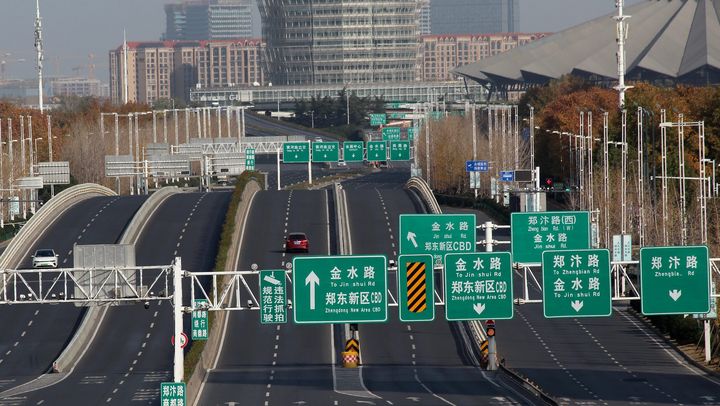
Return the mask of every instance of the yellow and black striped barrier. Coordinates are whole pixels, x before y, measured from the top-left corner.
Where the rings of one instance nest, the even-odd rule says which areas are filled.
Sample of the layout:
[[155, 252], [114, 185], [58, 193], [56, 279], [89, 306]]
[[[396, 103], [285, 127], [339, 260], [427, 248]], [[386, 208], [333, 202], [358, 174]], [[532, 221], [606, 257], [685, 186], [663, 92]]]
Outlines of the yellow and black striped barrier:
[[426, 265], [424, 262], [408, 262], [406, 267], [407, 271], [407, 307], [410, 312], [417, 313], [423, 312], [427, 307]]
[[359, 353], [360, 351], [359, 342], [356, 338], [352, 338], [346, 341], [345, 350], [347, 352], [354, 352]]
[[483, 356], [487, 357], [489, 350], [489, 345], [488, 340], [484, 340], [481, 344], [480, 346], [481, 352]]

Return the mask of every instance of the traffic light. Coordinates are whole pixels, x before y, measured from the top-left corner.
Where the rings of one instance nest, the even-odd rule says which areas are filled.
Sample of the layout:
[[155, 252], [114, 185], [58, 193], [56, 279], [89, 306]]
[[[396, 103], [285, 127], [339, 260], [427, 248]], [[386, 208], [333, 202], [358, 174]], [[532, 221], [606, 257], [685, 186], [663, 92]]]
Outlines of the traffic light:
[[487, 320], [486, 323], [486, 331], [487, 337], [494, 337], [495, 335], [495, 324], [494, 320]]
[[552, 188], [553, 184], [553, 179], [551, 178], [547, 178], [545, 182], [548, 188]]

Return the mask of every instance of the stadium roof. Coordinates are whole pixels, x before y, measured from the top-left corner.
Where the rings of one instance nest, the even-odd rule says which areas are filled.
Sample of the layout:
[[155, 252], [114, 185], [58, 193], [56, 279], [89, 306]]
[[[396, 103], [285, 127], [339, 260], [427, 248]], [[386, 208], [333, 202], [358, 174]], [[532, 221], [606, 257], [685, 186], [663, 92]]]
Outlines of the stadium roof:
[[[625, 15], [631, 15], [628, 41], [626, 45], [627, 79], [648, 81], [660, 84], [666, 83], [711, 84], [720, 83], [720, 0], [647, 0], [626, 8]], [[533, 84], [542, 84], [566, 74], [574, 74], [598, 82], [611, 82], [617, 79], [616, 42], [616, 23], [610, 14], [568, 29], [496, 56], [454, 69], [455, 73], [480, 82], [494, 84], [502, 87]]]

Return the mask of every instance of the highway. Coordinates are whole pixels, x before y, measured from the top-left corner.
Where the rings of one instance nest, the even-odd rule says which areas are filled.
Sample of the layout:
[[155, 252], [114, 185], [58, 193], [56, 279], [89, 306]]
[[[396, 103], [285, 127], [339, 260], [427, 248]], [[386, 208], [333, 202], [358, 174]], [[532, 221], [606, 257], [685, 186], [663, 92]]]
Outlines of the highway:
[[[31, 305], [1, 306], [0, 311], [0, 324], [2, 328], [0, 335], [0, 392], [34, 379], [49, 369], [52, 363], [72, 337], [85, 309], [70, 304], [63, 305]], [[144, 201], [146, 197], [96, 197], [79, 202], [63, 212], [39, 238], [20, 263], [15, 265], [20, 269], [27, 269], [32, 267], [30, 256], [37, 248], [52, 248], [59, 254], [59, 267], [73, 267], [72, 249], [74, 244], [88, 244], [115, 243], [120, 237], [135, 213]], [[0, 406], [8, 403], [4, 400], [0, 400]]]
[[[499, 355], [506, 365], [536, 383], [563, 405], [624, 405], [631, 404], [654, 405], [720, 405], [720, 382], [692, 365], [679, 353], [628, 311], [626, 305], [616, 304], [611, 317], [597, 318], [546, 319], [543, 314], [542, 304], [525, 304], [516, 307], [513, 320], [498, 320], [496, 330]], [[516, 272], [514, 280], [516, 298], [522, 294], [523, 281], [520, 272]], [[496, 230], [493, 239], [506, 241], [510, 239], [509, 230]], [[530, 298], [541, 299], [540, 290], [531, 285]], [[475, 212], [479, 223], [490, 220], [484, 213]], [[495, 250], [509, 251], [509, 245], [498, 245]], [[464, 210], [442, 208], [446, 212], [469, 212]], [[541, 273], [536, 272], [537, 280], [542, 283]], [[477, 240], [485, 239], [482, 233]]]
[[[24, 395], [26, 404], [81, 405], [100, 405], [158, 404], [160, 382], [172, 380], [172, 348], [170, 342], [173, 324], [171, 306], [167, 301], [153, 301], [149, 309], [145, 309], [142, 304], [127, 305], [111, 308], [86, 354], [72, 374], [56, 385]], [[226, 192], [205, 194], [197, 193], [185, 193], [172, 196], [163, 203], [143, 229], [136, 247], [136, 260], [138, 265], [167, 265], [176, 256], [182, 256], [184, 271], [207, 271], [213, 269], [219, 237], [230, 195]], [[188, 316], [185, 330], [190, 326]], [[189, 287], [184, 290], [189, 296]]]
[[[378, 402], [389, 404], [427, 404], [466, 405], [473, 404], [502, 405], [523, 403], [523, 397], [512, 392], [494, 379], [494, 375], [473, 366], [458, 323], [450, 323], [444, 320], [444, 308], [436, 305], [436, 316], [434, 322], [403, 323], [398, 320], [398, 307], [391, 307], [388, 323], [360, 325], [359, 336], [363, 366], [362, 371], [363, 379], [368, 391], [378, 397]], [[344, 183], [346, 191], [352, 235], [352, 254], [384, 254], [391, 258], [398, 258], [398, 220], [400, 214], [423, 212], [417, 200], [402, 188], [408, 176], [406, 169], [379, 173], [361, 179]], [[391, 272], [389, 280], [390, 292], [397, 292], [397, 273]], [[441, 281], [439, 273], [435, 279]]]
[[[267, 405], [314, 404], [330, 405], [340, 398], [333, 391], [333, 343], [331, 325], [298, 325], [291, 322], [274, 325], [260, 325], [258, 311], [237, 311], [229, 315], [224, 345], [216, 369], [210, 373], [203, 389], [199, 405], [222, 405], [229, 404]], [[284, 265], [296, 255], [307, 254], [286, 254], [283, 248], [284, 238], [288, 232], [301, 231], [306, 233], [310, 242], [309, 255], [326, 255], [334, 252], [334, 240], [331, 234], [331, 216], [329, 194], [326, 190], [310, 191], [260, 191], [254, 198], [241, 247], [239, 269], [249, 270], [253, 262], [261, 269], [284, 269]], [[258, 279], [253, 276], [245, 280], [257, 299]], [[288, 291], [292, 285], [288, 280]]]

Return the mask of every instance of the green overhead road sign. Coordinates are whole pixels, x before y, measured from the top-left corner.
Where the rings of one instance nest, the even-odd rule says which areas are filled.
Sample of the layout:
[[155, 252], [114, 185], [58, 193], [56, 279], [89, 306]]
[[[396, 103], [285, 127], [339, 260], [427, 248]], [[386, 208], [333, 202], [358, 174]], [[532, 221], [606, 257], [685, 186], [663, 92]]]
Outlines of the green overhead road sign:
[[430, 114], [430, 118], [437, 121], [438, 120], [440, 120], [444, 118], [444, 113], [441, 111], [431, 111]]
[[408, 140], [413, 141], [417, 136], [419, 132], [419, 131], [417, 127], [411, 127], [407, 129]]
[[160, 389], [161, 401], [160, 406], [187, 406], [186, 393], [186, 383], [163, 382]]
[[312, 142], [312, 162], [339, 162], [339, 142]]
[[476, 245], [476, 220], [475, 215], [455, 214], [401, 214], [399, 220], [399, 228], [400, 254], [434, 254], [435, 263], [442, 264], [443, 256], [448, 253], [474, 252]]
[[679, 246], [677, 247], [647, 247], [640, 250], [640, 291], [642, 314], [649, 315], [705, 313], [710, 312], [710, 273], [709, 252], [707, 246]]
[[390, 141], [390, 160], [397, 161], [406, 161], [410, 160], [410, 141]]
[[382, 322], [387, 321], [387, 261], [385, 256], [376, 255], [372, 256], [336, 256], [314, 257], [294, 257], [293, 262], [293, 290], [294, 300], [293, 310], [295, 323], [337, 323]]
[[371, 141], [367, 143], [367, 161], [383, 161], [387, 160], [387, 147], [385, 141]]
[[386, 127], [382, 129], [382, 136], [384, 141], [399, 140], [401, 139], [401, 128], [399, 127]]
[[434, 276], [433, 259], [432, 255], [420, 254], [422, 255], [400, 255], [397, 263], [398, 298], [399, 316], [400, 320], [406, 322], [429, 321], [434, 320], [435, 313], [434, 300]]
[[445, 265], [445, 298], [446, 320], [455, 321], [485, 319], [511, 319], [513, 315], [512, 259], [509, 252], [484, 252], [478, 253], [446, 254], [444, 259]]
[[310, 157], [309, 142], [289, 142], [283, 144], [283, 163], [307, 163], [310, 161]]
[[361, 141], [349, 141], [343, 143], [343, 157], [344, 161], [349, 162], [362, 162], [364, 157], [364, 143]]
[[260, 319], [262, 324], [274, 324], [287, 322], [287, 308], [286, 285], [285, 271], [281, 270], [261, 270], [259, 284], [260, 292]]
[[370, 117], [370, 125], [373, 126], [385, 125], [387, 122], [387, 118], [386, 114], [382, 113], [382, 114], [378, 113], [374, 113], [369, 115]]
[[577, 250], [590, 248], [590, 217], [589, 212], [579, 212], [567, 211], [563, 212], [543, 212], [511, 213], [511, 242], [513, 261], [520, 263], [540, 263], [542, 259], [542, 252], [548, 250]]
[[254, 148], [248, 148], [246, 149], [245, 158], [245, 169], [248, 170], [255, 170], [255, 152], [256, 152]]
[[607, 249], [589, 249], [581, 250], [545, 251], [542, 255], [543, 291], [543, 306], [545, 318], [576, 317], [599, 317], [610, 316], [612, 312], [611, 281], [610, 276], [610, 255]]
[[194, 299], [193, 309], [198, 309], [192, 311], [191, 320], [191, 339], [198, 341], [208, 339], [208, 313], [207, 309], [208, 301], [204, 299]]

